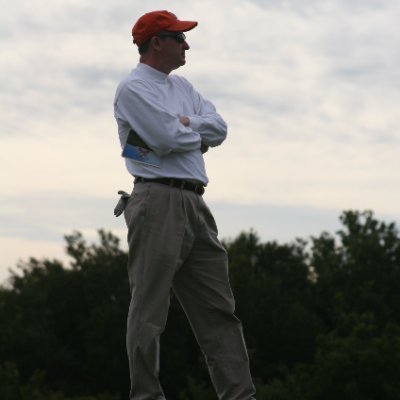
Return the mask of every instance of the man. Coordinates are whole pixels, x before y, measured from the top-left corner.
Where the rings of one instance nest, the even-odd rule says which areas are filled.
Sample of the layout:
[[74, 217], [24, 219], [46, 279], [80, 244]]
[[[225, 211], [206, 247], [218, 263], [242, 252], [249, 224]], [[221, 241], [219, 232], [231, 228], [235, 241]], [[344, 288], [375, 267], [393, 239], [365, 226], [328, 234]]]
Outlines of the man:
[[[141, 16], [132, 29], [133, 41], [138, 47], [141, 62], [119, 85], [115, 96], [114, 109], [121, 144], [125, 149], [129, 146], [130, 134], [137, 138], [148, 149], [135, 157], [125, 159], [128, 171], [134, 176], [134, 189], [126, 205], [125, 216], [128, 228], [129, 257], [128, 272], [132, 295], [127, 324], [127, 346], [130, 369], [132, 400], [165, 399], [158, 377], [159, 369], [159, 338], [166, 325], [171, 288], [181, 303], [205, 357], [213, 384], [220, 400], [254, 400], [255, 392], [249, 370], [249, 363], [240, 321], [234, 316], [234, 301], [228, 278], [227, 253], [217, 238], [217, 228], [213, 218], [202, 197], [208, 179], [205, 170], [203, 154], [210, 147], [220, 145], [226, 138], [227, 126], [211, 102], [204, 99], [185, 78], [169, 74], [186, 63], [185, 54], [189, 47], [184, 33], [196, 27], [198, 22], [178, 20], [175, 15], [167, 11], [154, 11]], [[153, 152], [153, 163], [148, 157]]]

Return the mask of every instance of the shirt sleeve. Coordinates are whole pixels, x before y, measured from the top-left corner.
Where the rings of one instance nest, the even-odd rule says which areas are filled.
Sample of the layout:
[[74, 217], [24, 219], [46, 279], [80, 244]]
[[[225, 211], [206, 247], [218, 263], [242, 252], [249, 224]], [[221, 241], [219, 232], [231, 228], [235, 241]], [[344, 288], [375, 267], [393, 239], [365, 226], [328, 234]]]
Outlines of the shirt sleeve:
[[131, 81], [122, 87], [116, 101], [116, 117], [125, 120], [138, 134], [155, 153], [161, 156], [166, 155], [172, 152], [184, 152], [200, 149], [202, 139], [199, 132], [197, 132], [190, 127], [186, 127], [180, 123], [179, 118], [167, 110], [160, 98], [155, 95], [151, 87], [144, 81]]
[[227, 124], [217, 112], [215, 106], [210, 101], [203, 98], [186, 79], [183, 78], [189, 87], [191, 97], [195, 106], [195, 115], [188, 115], [190, 122], [190, 127], [201, 136], [202, 142], [207, 145], [213, 147], [220, 145], [226, 138], [227, 134]]

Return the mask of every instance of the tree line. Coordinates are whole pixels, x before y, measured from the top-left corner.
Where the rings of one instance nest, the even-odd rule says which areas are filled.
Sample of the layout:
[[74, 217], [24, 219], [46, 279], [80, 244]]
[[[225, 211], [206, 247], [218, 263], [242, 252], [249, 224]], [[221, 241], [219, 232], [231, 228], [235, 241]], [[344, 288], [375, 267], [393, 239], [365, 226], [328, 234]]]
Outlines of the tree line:
[[[236, 299], [236, 314], [242, 320], [254, 378], [260, 400], [398, 400], [400, 396], [400, 237], [395, 224], [377, 220], [372, 212], [345, 211], [340, 215], [341, 227], [335, 234], [324, 232], [318, 236], [282, 244], [273, 241], [262, 243], [254, 231], [240, 233], [235, 239], [223, 242], [229, 254], [231, 283]], [[0, 398], [6, 400], [128, 400], [129, 378], [125, 342], [126, 318], [130, 297], [126, 268], [128, 254], [120, 248], [119, 239], [109, 232], [99, 230], [99, 243], [88, 243], [79, 231], [66, 236], [66, 250], [72, 260], [68, 266], [57, 260], [32, 258], [20, 264], [13, 270], [8, 284], [0, 287]], [[189, 400], [216, 400], [203, 358], [180, 306], [171, 292], [171, 306], [166, 330], [161, 339], [161, 381], [168, 399]]]

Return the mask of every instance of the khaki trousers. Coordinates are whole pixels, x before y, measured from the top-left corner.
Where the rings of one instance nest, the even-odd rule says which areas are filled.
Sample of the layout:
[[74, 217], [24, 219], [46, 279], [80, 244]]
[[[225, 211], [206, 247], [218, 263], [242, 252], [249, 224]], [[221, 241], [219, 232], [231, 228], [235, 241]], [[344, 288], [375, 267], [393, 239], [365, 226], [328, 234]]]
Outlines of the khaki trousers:
[[255, 391], [250, 374], [248, 357], [240, 322], [234, 314], [234, 298], [229, 284], [227, 254], [217, 238], [217, 229], [213, 218], [202, 197], [193, 192], [155, 183], [137, 183], [125, 211], [128, 233], [129, 253], [128, 270], [131, 293], [127, 324], [127, 346], [131, 383], [130, 400], [165, 399], [158, 377], [159, 371], [159, 340], [166, 324], [171, 288], [181, 303], [205, 358], [214, 387], [220, 400], [254, 400]]

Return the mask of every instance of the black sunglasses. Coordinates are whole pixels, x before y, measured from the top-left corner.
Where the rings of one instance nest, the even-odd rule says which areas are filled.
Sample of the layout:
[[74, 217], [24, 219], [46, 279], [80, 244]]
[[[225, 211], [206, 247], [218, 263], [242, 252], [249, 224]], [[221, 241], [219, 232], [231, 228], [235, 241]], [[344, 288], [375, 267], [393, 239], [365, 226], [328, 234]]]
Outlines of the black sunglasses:
[[177, 43], [182, 44], [185, 42], [186, 38], [185, 34], [183, 32], [180, 32], [176, 33], [161, 33], [156, 36], [161, 37], [170, 37], [176, 40]]

